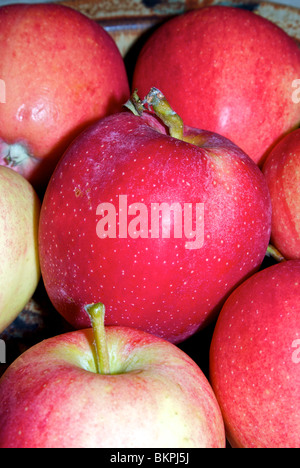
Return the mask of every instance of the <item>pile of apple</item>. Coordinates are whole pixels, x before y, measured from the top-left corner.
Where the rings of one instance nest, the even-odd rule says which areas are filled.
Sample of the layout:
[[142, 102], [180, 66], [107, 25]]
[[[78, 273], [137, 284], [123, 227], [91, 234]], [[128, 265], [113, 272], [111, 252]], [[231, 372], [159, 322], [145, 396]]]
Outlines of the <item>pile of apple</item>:
[[[123, 60], [113, 40], [100, 25], [72, 9], [56, 4], [10, 6], [0, 7], [0, 76], [3, 91], [0, 111], [0, 333], [8, 327], [32, 297], [41, 277], [50, 302], [75, 330], [38, 342], [12, 363], [0, 379], [0, 447], [99, 447], [152, 448], [225, 447], [227, 439], [232, 447], [300, 447], [300, 128], [300, 49], [294, 40], [273, 23], [251, 12], [237, 8], [215, 6], [194, 10], [169, 20], [152, 33], [138, 56], [131, 84]], [[209, 355], [209, 377], [179, 345], [192, 336], [201, 341], [202, 330], [209, 324], [214, 326]], [[271, 265], [262, 266], [267, 254], [275, 258]]]

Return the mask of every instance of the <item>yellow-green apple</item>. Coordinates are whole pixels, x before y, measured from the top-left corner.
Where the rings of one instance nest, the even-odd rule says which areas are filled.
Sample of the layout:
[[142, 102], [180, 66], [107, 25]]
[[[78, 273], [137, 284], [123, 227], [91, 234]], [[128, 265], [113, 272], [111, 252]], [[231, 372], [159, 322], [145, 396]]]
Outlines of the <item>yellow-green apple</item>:
[[300, 304], [300, 261], [290, 260], [269, 267], [255, 274], [236, 289], [226, 302], [219, 316], [213, 335], [210, 352], [210, 380], [223, 413], [228, 439], [233, 447], [248, 448], [300, 448], [300, 442]]
[[271, 237], [272, 243], [281, 253], [287, 259], [300, 259], [300, 155], [300, 128], [284, 136], [277, 145], [272, 150], [268, 156], [263, 167], [263, 172], [266, 178], [271, 196], [272, 210], [272, 220]]
[[222, 6], [212, 6], [195, 10], [173, 18], [162, 25], [152, 34], [144, 46], [139, 56], [134, 71], [133, 86], [143, 97], [151, 86], [156, 86], [165, 94], [174, 110], [180, 114], [185, 124], [219, 133], [230, 139], [240, 147], [257, 163], [262, 163], [266, 151], [285, 133], [300, 124], [299, 104], [292, 97], [295, 92], [293, 85], [300, 75], [300, 50], [296, 42], [280, 28], [268, 20], [252, 12], [238, 8]]
[[121, 327], [104, 327], [104, 320], [101, 316], [103, 306], [99, 304], [88, 307], [93, 321], [94, 335], [92, 328], [70, 332], [42, 341], [21, 355], [8, 369], [0, 381], [0, 448], [168, 448], [206, 447], [225, 448], [224, 424], [218, 404], [208, 381], [200, 369], [191, 358], [171, 343], [139, 330]]
[[5, 86], [5, 98], [0, 105], [0, 164], [8, 165], [23, 175], [35, 186], [44, 187], [64, 149], [79, 131], [94, 120], [121, 109], [122, 104], [129, 98], [129, 85], [123, 59], [114, 41], [101, 26], [84, 15], [66, 6], [50, 3], [30, 5], [8, 5], [0, 8], [0, 46], [1, 52], [0, 77]]
[[270, 237], [271, 219], [271, 203], [265, 178], [255, 163], [229, 140], [210, 132], [185, 128], [181, 119], [169, 106], [167, 100], [158, 90], [152, 89], [143, 104], [135, 95], [134, 101], [141, 114], [135, 115], [127, 110], [101, 120], [87, 129], [74, 140], [59, 163], [48, 185], [41, 211], [39, 238], [41, 268], [46, 290], [55, 308], [76, 328], [86, 328], [90, 322], [85, 310], [86, 303], [102, 302], [106, 304], [106, 324], [135, 327], [178, 343], [194, 333], [214, 318], [225, 298], [237, 284], [260, 267], [266, 253]]
[[4, 330], [18, 315], [34, 293], [40, 278], [40, 269], [38, 253], [38, 226], [40, 210], [40, 202], [31, 184], [22, 176], [9, 168], [0, 165], [0, 256], [1, 260], [0, 271], [0, 333]]

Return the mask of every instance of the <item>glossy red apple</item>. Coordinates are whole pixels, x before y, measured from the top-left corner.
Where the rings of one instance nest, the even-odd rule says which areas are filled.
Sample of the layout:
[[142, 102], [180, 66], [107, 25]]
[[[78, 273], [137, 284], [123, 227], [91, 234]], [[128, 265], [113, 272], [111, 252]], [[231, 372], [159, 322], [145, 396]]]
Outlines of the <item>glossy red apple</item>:
[[120, 110], [122, 105], [129, 97], [129, 85], [122, 57], [113, 40], [101, 26], [73, 9], [60, 5], [50, 3], [33, 5], [8, 5], [0, 8], [0, 46], [1, 52], [0, 77], [5, 86], [0, 106], [0, 164], [7, 165], [20, 173], [36, 186], [44, 186], [48, 181], [59, 158], [67, 146], [77, 133], [96, 119]]
[[230, 139], [240, 147], [257, 163], [261, 163], [267, 150], [285, 133], [300, 124], [300, 111], [296, 99], [291, 99], [295, 92], [293, 85], [300, 75], [300, 50], [296, 42], [281, 29], [267, 19], [244, 9], [222, 6], [204, 7], [176, 17], [163, 24], [150, 37], [141, 52], [136, 64], [133, 80], [133, 89], [137, 89], [140, 95], [145, 95], [151, 86], [156, 86], [165, 94], [174, 110], [180, 114], [185, 124], [219, 133]]
[[272, 205], [272, 231], [271, 233], [272, 243], [282, 254], [287, 259], [300, 259], [300, 129], [297, 129], [284, 137], [274, 148], [268, 156], [263, 168], [263, 172], [266, 178], [270, 192]]
[[300, 448], [300, 345], [300, 261], [291, 260], [267, 268], [254, 275], [235, 290], [226, 302], [219, 316], [213, 336], [210, 353], [210, 379], [221, 408], [225, 422], [228, 438], [233, 447], [260, 448]]
[[88, 327], [89, 319], [84, 308], [85, 304], [99, 301], [106, 304], [108, 325], [115, 324], [139, 328], [174, 342], [182, 341], [213, 319], [230, 290], [260, 266], [264, 258], [270, 237], [271, 205], [265, 178], [254, 162], [229, 140], [209, 132], [187, 129], [183, 135], [183, 122], [168, 106], [166, 99], [156, 90], [151, 90], [147, 98], [157, 113], [171, 128], [172, 137], [156, 118], [146, 111], [137, 116], [126, 111], [103, 119], [79, 135], [68, 149], [54, 172], [47, 189], [41, 211], [39, 238], [41, 267], [45, 286], [53, 305], [74, 327]]
[[219, 407], [210, 385], [198, 366], [186, 354], [171, 343], [137, 330], [120, 327], [108, 327], [104, 332], [103, 321], [94, 314], [96, 351], [94, 347], [94, 337], [92, 329], [71, 332], [42, 341], [24, 353], [9, 368], [0, 380], [0, 448], [189, 448], [225, 448], [224, 425]]

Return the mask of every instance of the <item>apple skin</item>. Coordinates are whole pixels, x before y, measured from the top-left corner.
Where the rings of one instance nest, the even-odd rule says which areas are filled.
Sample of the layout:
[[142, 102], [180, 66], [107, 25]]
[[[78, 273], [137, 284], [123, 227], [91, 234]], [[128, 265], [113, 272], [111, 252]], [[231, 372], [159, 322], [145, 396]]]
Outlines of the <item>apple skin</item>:
[[129, 98], [129, 85], [123, 59], [114, 41], [102, 27], [82, 14], [66, 6], [51, 4], [38, 4], [34, 5], [8, 5], [0, 8], [0, 47], [1, 51], [0, 78], [5, 82], [6, 92], [6, 102], [0, 104], [0, 164], [7, 165], [5, 157], [9, 148], [14, 153], [16, 148], [7, 145], [21, 144], [25, 154], [23, 162], [12, 166], [34, 185], [43, 188], [48, 181], [58, 160], [67, 146], [77, 133], [96, 119], [120, 110], [122, 105]]
[[[142, 118], [125, 111], [105, 118], [87, 129], [73, 141], [59, 163], [49, 183], [42, 205], [39, 233], [39, 247], [42, 275], [48, 295], [57, 311], [76, 328], [87, 328], [90, 320], [85, 310], [85, 304], [100, 302], [106, 305], [106, 325], [119, 325], [141, 329], [175, 343], [181, 342], [214, 319], [226, 297], [237, 284], [260, 267], [266, 253], [270, 237], [271, 219], [271, 202], [265, 178], [255, 163], [229, 140], [209, 132], [187, 129], [186, 133], [196, 132], [202, 140], [202, 148], [158, 132], [157, 122], [153, 122], [145, 112]], [[174, 220], [163, 214], [163, 225], [172, 229], [170, 238], [153, 238], [131, 237], [99, 238], [96, 231], [98, 222], [103, 218], [96, 212], [100, 203], [112, 203], [118, 209], [119, 195], [128, 195], [128, 203], [143, 202], [150, 209], [151, 203], [193, 203], [193, 221], [195, 221], [195, 203], [204, 203], [204, 232], [203, 247], [195, 249], [187, 249], [185, 236], [176, 239], [173, 234]], [[133, 217], [128, 215], [128, 226]]]
[[299, 362], [300, 334], [299, 320], [300, 306], [300, 261], [291, 260], [267, 268], [254, 275], [233, 292], [222, 309], [214, 331], [210, 352], [210, 380], [222, 410], [228, 439], [233, 447], [244, 448], [300, 448], [300, 366]]
[[0, 334], [16, 318], [32, 296], [38, 284], [40, 277], [40, 267], [38, 253], [38, 229], [40, 210], [40, 202], [33, 188], [27, 180], [17, 173], [9, 168], [0, 166], [0, 256], [1, 260], [0, 275]]
[[292, 83], [300, 74], [300, 50], [295, 41], [273, 23], [251, 12], [238, 8], [222, 6], [212, 6], [195, 10], [171, 19], [158, 28], [147, 41], [140, 53], [135, 66], [132, 89], [137, 89], [140, 95], [144, 95], [151, 86], [157, 86], [167, 97], [172, 107], [181, 117], [185, 124], [218, 133], [230, 139], [247, 153], [257, 163], [261, 165], [268, 149], [286, 132], [300, 125], [299, 105], [292, 101]]
[[272, 243], [281, 253], [287, 259], [300, 259], [300, 194], [299, 190], [300, 182], [300, 128], [284, 136], [272, 150], [268, 156], [263, 167], [263, 172], [266, 178], [271, 196], [272, 208], [272, 224], [271, 239]]
[[156, 448], [166, 447], [175, 448], [198, 447], [225, 448], [225, 433], [221, 413], [210, 385], [199, 367], [182, 351], [171, 343], [137, 330], [120, 327], [106, 327], [106, 336], [110, 358], [111, 375], [97, 374], [94, 350], [92, 329], [74, 331], [45, 340], [28, 350], [13, 363], [0, 380], [0, 448]]

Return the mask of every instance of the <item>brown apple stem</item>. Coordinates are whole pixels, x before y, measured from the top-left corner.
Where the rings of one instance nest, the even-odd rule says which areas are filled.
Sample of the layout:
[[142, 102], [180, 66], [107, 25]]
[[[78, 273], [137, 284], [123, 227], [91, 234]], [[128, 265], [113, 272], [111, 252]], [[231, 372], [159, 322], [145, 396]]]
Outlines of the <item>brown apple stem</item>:
[[110, 374], [109, 356], [106, 337], [105, 326], [104, 324], [105, 320], [105, 306], [101, 303], [94, 304], [88, 304], [85, 308], [90, 318], [93, 330], [95, 340], [94, 343], [96, 351], [98, 372], [100, 374]]
[[182, 120], [180, 116], [172, 109], [169, 103], [161, 91], [154, 87], [153, 87], [145, 98], [142, 104], [146, 103], [152, 108], [155, 113], [163, 122], [169, 129], [170, 135], [171, 136], [178, 139], [183, 140], [184, 125]]
[[274, 258], [277, 262], [281, 262], [286, 261], [286, 260], [279, 250], [274, 247], [273, 245], [269, 244], [268, 248], [267, 249], [267, 256]]

